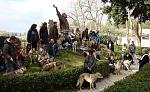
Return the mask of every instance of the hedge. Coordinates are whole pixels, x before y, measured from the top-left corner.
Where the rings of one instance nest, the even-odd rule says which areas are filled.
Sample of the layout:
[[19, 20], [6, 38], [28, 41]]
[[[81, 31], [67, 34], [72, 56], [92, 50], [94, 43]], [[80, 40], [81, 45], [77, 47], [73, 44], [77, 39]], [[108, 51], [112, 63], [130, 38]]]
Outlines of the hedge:
[[115, 85], [110, 87], [103, 92], [150, 92], [150, 64], [146, 64], [143, 68], [143, 69], [138, 72], [137, 73], [127, 77], [126, 79], [115, 83]]
[[[83, 71], [83, 66], [79, 66], [81, 67], [76, 67], [68, 69], [61, 71], [63, 70], [48, 72], [43, 72], [31, 74], [26, 74], [22, 76], [16, 76], [0, 77], [0, 92], [54, 92], [62, 90], [69, 90], [76, 89], [76, 83], [79, 76]], [[100, 61], [102, 62], [98, 62], [95, 68], [96, 71], [94, 72], [99, 71], [105, 77], [109, 76], [108, 75], [108, 63], [103, 61], [104, 62]]]

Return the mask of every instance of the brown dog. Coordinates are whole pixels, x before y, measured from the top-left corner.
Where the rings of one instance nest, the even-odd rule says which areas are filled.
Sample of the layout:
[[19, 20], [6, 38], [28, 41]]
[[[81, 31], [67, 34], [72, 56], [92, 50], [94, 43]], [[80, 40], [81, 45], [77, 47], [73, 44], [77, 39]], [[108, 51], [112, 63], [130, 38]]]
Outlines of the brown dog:
[[120, 73], [122, 66], [123, 65], [119, 62], [115, 63], [117, 64], [113, 64], [115, 65], [115, 69], [116, 75], [120, 75], [122, 73]]
[[43, 70], [48, 71], [54, 69], [55, 70], [64, 68], [64, 64], [60, 62], [53, 62], [43, 65]]
[[27, 68], [25, 67], [21, 67], [21, 68], [14, 71], [3, 74], [3, 76], [9, 76], [9, 75], [13, 76], [17, 75], [15, 76], [23, 75], [27, 70]]
[[93, 88], [94, 88], [94, 82], [99, 78], [103, 78], [103, 76], [98, 72], [94, 74], [86, 73], [84, 73], [80, 75], [76, 85], [78, 87], [79, 85], [80, 91], [82, 86], [82, 85], [84, 81], [85, 80], [90, 83], [90, 89]]

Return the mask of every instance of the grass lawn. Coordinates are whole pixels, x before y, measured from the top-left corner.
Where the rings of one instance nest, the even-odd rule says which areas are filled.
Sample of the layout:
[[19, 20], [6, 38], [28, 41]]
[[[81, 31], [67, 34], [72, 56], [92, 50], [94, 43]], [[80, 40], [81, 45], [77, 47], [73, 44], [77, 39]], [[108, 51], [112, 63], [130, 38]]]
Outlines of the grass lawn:
[[[69, 50], [61, 50], [60, 55], [61, 56], [56, 57], [56, 60], [59, 61], [63, 62], [65, 64], [65, 68], [67, 69], [71, 67], [74, 67], [78, 66], [83, 65], [84, 60], [84, 56], [82, 54], [77, 52], [78, 53], [75, 53]], [[30, 73], [41, 72], [42, 68], [37, 64], [31, 64], [33, 65], [29, 65], [27, 73]]]

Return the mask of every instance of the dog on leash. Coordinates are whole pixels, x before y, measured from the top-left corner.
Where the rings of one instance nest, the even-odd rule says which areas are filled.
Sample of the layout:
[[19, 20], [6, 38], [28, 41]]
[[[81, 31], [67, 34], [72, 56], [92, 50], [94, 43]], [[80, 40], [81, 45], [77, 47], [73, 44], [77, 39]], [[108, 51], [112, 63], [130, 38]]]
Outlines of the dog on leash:
[[124, 69], [127, 69], [129, 72], [130, 68], [130, 65], [131, 67], [132, 61], [130, 60], [125, 60], [124, 59], [123, 64]]
[[73, 52], [76, 52], [77, 48], [77, 46], [78, 42], [76, 41], [75, 40], [72, 44]]
[[121, 74], [120, 70], [121, 72], [122, 64], [119, 62], [118, 61], [115, 65], [114, 63], [115, 67], [115, 71], [116, 75], [120, 75]]
[[76, 85], [78, 87], [79, 85], [80, 91], [82, 86], [82, 85], [84, 81], [85, 80], [90, 83], [90, 89], [93, 88], [94, 88], [94, 82], [99, 78], [103, 78], [103, 76], [98, 72], [94, 74], [86, 73], [84, 73], [80, 75]]
[[54, 69], [54, 70], [61, 69], [65, 67], [63, 63], [61, 62], [53, 62], [43, 65], [42, 69], [43, 67], [43, 70], [48, 71]]
[[3, 76], [16, 76], [23, 75], [27, 70], [27, 68], [25, 67], [21, 67], [21, 68], [11, 72], [5, 73], [4, 72]]

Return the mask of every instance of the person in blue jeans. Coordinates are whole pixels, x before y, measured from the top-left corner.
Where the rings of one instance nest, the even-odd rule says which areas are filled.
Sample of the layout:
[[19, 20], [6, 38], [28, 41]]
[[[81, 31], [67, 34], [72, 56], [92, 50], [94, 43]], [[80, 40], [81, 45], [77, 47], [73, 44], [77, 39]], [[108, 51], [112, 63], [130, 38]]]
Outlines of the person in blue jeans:
[[15, 70], [19, 68], [16, 62], [16, 50], [14, 45], [16, 41], [16, 37], [15, 36], [11, 36], [11, 37], [5, 40], [4, 42], [3, 53], [6, 65], [6, 72], [10, 72]]

